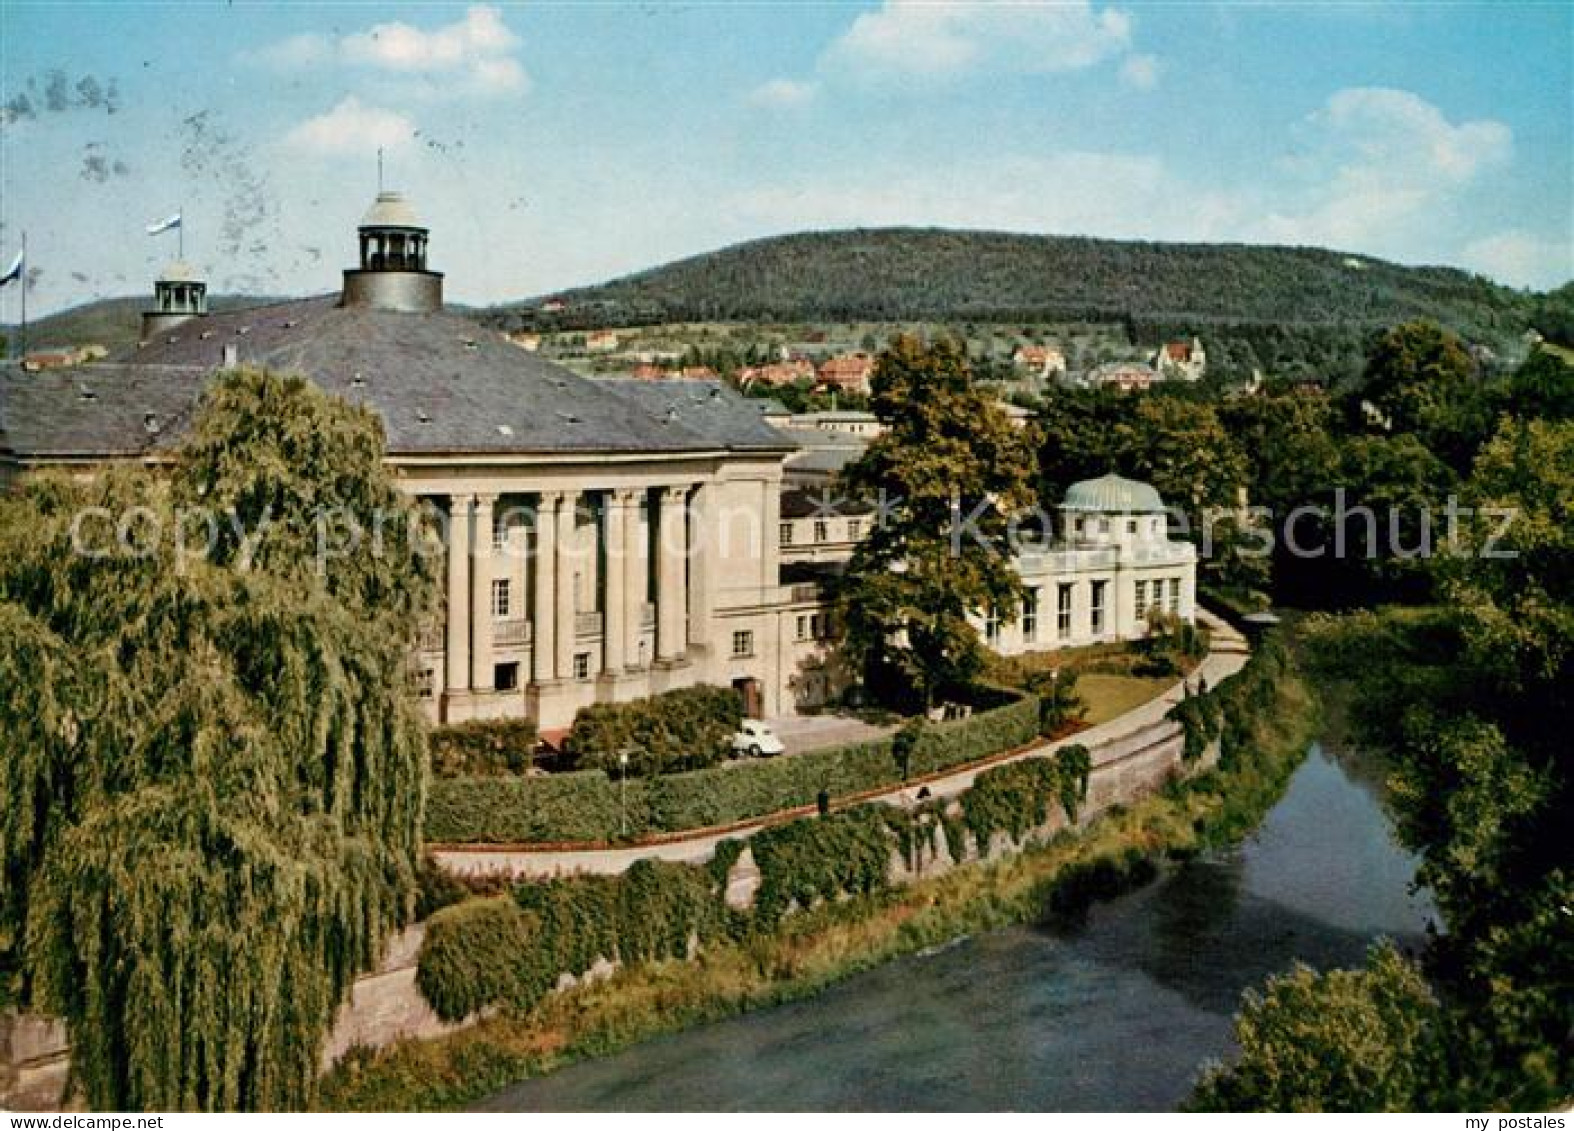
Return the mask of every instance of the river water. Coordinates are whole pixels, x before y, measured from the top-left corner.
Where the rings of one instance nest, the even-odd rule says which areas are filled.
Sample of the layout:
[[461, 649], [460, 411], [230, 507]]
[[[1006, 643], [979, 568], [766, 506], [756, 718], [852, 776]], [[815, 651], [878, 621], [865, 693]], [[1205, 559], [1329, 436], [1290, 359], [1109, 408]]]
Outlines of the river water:
[[1379, 934], [1418, 947], [1432, 908], [1424, 895], [1409, 891], [1416, 861], [1395, 845], [1374, 791], [1315, 745], [1257, 834], [1237, 848], [1191, 861], [1150, 886], [1092, 910], [1085, 924], [1067, 930], [1025, 926], [988, 933], [851, 977], [813, 998], [662, 1038], [510, 1088], [481, 1105], [488, 1110], [1171, 1110], [1185, 1097], [1201, 1063], [1230, 1051], [1230, 1019], [1242, 991], [1299, 959], [1317, 968], [1356, 963]]

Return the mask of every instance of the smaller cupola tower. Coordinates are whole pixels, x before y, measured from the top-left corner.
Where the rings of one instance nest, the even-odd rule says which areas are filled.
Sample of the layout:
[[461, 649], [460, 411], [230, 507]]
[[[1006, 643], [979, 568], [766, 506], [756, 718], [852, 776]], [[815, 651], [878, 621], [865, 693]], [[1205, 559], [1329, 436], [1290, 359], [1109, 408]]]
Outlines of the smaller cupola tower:
[[142, 313], [142, 339], [149, 340], [193, 318], [205, 317], [208, 312], [206, 292], [207, 284], [187, 262], [176, 260], [165, 267], [154, 283], [154, 306]]
[[428, 231], [402, 193], [382, 190], [359, 224], [359, 268], [345, 270], [341, 305], [411, 313], [439, 311], [442, 306], [442, 274], [427, 270]]

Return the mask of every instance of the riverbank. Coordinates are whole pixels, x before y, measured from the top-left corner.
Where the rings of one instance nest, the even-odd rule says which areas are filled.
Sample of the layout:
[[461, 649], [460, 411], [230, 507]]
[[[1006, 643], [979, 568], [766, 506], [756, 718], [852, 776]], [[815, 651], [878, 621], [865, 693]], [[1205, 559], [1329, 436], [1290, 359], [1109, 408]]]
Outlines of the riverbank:
[[1186, 857], [1246, 833], [1276, 801], [1312, 736], [1319, 712], [1308, 687], [1292, 668], [1274, 685], [1271, 700], [1257, 705], [1249, 731], [1222, 767], [1100, 819], [1081, 831], [991, 863], [962, 867], [908, 886], [818, 907], [783, 920], [773, 932], [707, 948], [692, 961], [637, 964], [617, 970], [609, 978], [549, 996], [526, 1014], [497, 1016], [438, 1040], [404, 1042], [378, 1053], [352, 1052], [323, 1081], [318, 1104], [327, 1109], [405, 1110], [459, 1108], [521, 1079], [542, 1075], [581, 1058], [606, 1054], [660, 1034], [807, 996], [850, 974], [961, 936], [1043, 918], [1048, 908], [1071, 912], [1091, 898], [1103, 898], [1153, 877], [1166, 858]]

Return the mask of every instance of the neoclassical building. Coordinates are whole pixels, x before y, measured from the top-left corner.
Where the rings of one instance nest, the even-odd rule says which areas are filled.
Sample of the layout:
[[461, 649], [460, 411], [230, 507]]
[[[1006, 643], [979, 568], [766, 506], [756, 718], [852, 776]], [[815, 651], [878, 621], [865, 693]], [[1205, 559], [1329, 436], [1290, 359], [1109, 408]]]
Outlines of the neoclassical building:
[[[43, 467], [90, 469], [109, 461], [163, 462], [213, 373], [242, 363], [305, 374], [327, 391], [377, 411], [384, 425], [390, 470], [404, 490], [442, 512], [447, 530], [444, 600], [412, 660], [412, 678], [435, 721], [529, 715], [548, 732], [567, 727], [587, 703], [628, 700], [699, 682], [734, 686], [753, 715], [780, 715], [823, 704], [848, 682], [835, 652], [835, 628], [817, 579], [844, 562], [873, 519], [865, 508], [827, 516], [803, 492], [856, 452], [837, 452], [825, 468], [791, 468], [800, 444], [732, 389], [714, 380], [643, 381], [584, 378], [443, 309], [443, 276], [428, 267], [430, 233], [401, 194], [384, 192], [358, 225], [359, 258], [336, 293], [217, 314], [208, 311], [205, 285], [192, 267], [176, 263], [160, 275], [137, 347], [103, 363], [31, 373], [0, 367], [0, 480]], [[1061, 538], [1018, 559], [1030, 599], [1015, 622], [979, 624], [993, 646], [1008, 653], [1140, 635], [1150, 607], [1193, 616], [1193, 548], [1167, 540], [1159, 496], [1144, 485], [1109, 477], [1073, 486], [1065, 498]]]
[[205, 289], [190, 267], [175, 265], [160, 276], [139, 346], [109, 363], [34, 374], [6, 370], [0, 409], [0, 458], [15, 472], [50, 466], [90, 468], [109, 460], [156, 460], [181, 431], [205, 383], [220, 368], [246, 363], [306, 374], [329, 392], [376, 409], [385, 427], [390, 467], [403, 489], [441, 509], [449, 531], [442, 619], [423, 638], [413, 677], [434, 718], [446, 721], [529, 714], [548, 729], [568, 726], [579, 707], [596, 700], [625, 700], [699, 682], [736, 685], [756, 714], [791, 713], [800, 693], [820, 692], [828, 642], [797, 634], [798, 613], [819, 608], [816, 587], [781, 583], [777, 542], [783, 461], [796, 446], [731, 389], [715, 381], [645, 382], [588, 379], [573, 374], [442, 308], [442, 275], [428, 267], [429, 233], [406, 200], [392, 192], [381, 194], [359, 225], [359, 259], [335, 294], [220, 314], [207, 313]]

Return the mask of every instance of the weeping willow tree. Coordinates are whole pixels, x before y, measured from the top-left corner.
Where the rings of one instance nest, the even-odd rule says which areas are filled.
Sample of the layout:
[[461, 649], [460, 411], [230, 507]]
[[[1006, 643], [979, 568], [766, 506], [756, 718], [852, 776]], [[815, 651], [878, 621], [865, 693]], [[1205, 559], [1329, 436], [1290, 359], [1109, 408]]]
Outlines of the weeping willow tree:
[[[407, 650], [434, 591], [432, 557], [415, 552], [419, 517], [388, 480], [379, 421], [368, 412], [329, 398], [303, 380], [243, 370], [221, 376], [205, 395], [171, 474], [116, 469], [84, 482], [37, 479], [0, 503], [0, 970], [17, 1005], [64, 1017], [70, 1030], [74, 1075], [93, 1107], [120, 1109], [284, 1109], [310, 1102], [326, 1031], [353, 978], [376, 960], [382, 939], [411, 912], [426, 774], [424, 728], [406, 690]], [[315, 526], [324, 508], [341, 524], [382, 533], [323, 562]], [[197, 506], [216, 517], [221, 532], [206, 558], [182, 551], [173, 531], [185, 529], [187, 547], [206, 534]]]

